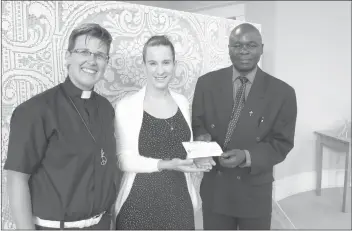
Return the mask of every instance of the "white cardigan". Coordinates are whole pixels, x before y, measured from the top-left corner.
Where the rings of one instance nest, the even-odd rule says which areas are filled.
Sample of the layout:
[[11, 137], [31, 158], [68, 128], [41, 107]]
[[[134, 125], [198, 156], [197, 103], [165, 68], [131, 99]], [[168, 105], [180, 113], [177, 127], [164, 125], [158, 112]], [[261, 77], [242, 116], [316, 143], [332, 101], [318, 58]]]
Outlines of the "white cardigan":
[[[157, 166], [160, 159], [157, 159], [141, 156], [138, 149], [139, 135], [142, 123], [144, 109], [143, 105], [146, 89], [144, 86], [140, 91], [132, 95], [128, 96], [117, 102], [115, 109], [115, 127], [117, 142], [117, 152], [120, 169], [124, 172], [115, 206], [115, 217], [118, 214], [122, 206], [126, 200], [131, 190], [136, 174], [137, 173], [145, 173], [158, 172], [159, 170]], [[191, 137], [190, 141], [192, 141], [193, 137], [191, 125], [191, 119], [188, 100], [182, 95], [170, 90], [171, 95], [175, 101], [187, 122], [191, 132]], [[196, 209], [199, 204], [196, 190], [192, 182], [190, 173], [185, 173], [188, 188], [194, 209]]]

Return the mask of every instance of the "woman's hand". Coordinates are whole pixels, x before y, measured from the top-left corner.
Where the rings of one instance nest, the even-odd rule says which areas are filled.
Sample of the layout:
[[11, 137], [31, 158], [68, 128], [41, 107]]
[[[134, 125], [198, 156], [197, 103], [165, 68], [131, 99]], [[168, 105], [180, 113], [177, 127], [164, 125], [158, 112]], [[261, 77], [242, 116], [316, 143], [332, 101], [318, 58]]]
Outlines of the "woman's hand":
[[195, 165], [199, 168], [212, 169], [212, 167], [216, 165], [216, 164], [212, 157], [204, 157], [200, 158], [194, 158], [193, 160]]
[[158, 166], [159, 170], [171, 170], [185, 172], [205, 172], [210, 170], [211, 168], [210, 169], [205, 167], [199, 168], [193, 163], [193, 159], [187, 159], [183, 160], [178, 158], [175, 158], [171, 160], [161, 160], [158, 162]]

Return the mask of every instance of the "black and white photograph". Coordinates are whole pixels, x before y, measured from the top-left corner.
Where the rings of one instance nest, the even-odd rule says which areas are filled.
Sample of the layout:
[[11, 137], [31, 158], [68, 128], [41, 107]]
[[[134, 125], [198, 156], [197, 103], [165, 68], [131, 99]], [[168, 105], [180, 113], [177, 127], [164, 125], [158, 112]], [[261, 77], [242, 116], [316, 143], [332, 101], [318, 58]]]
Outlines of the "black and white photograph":
[[325, 230], [351, 230], [351, 1], [1, 1], [1, 230]]

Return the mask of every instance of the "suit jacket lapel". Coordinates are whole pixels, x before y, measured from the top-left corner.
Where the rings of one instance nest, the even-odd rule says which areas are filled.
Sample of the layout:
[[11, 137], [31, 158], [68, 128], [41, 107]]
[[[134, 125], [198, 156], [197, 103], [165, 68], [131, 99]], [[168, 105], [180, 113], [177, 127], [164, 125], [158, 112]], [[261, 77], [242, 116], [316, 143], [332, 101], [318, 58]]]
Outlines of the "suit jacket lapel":
[[215, 104], [217, 109], [217, 115], [220, 120], [220, 121], [224, 121], [224, 125], [227, 126], [231, 115], [234, 102], [233, 99], [233, 89], [232, 76], [233, 72], [232, 70], [232, 66], [228, 67], [229, 68], [224, 69], [223, 73], [220, 73], [224, 76], [219, 76], [216, 81], [219, 81], [218, 87], [214, 89], [213, 96], [212, 98], [218, 99], [214, 101], [220, 103]]
[[258, 67], [256, 75], [245, 104], [245, 108], [253, 110], [252, 111], [254, 116], [254, 113], [258, 114], [262, 111], [264, 106], [265, 106], [263, 101], [265, 98], [266, 91], [269, 83], [269, 81], [267, 77], [263, 71]]
[[270, 81], [264, 72], [258, 67], [258, 68], [253, 84], [251, 88], [244, 107], [242, 111], [238, 122], [236, 127], [232, 141], [236, 140], [239, 142], [242, 136], [243, 139], [247, 139], [244, 134], [254, 134], [257, 128], [258, 123], [262, 115], [262, 112], [267, 105], [265, 99], [266, 91], [268, 87]]

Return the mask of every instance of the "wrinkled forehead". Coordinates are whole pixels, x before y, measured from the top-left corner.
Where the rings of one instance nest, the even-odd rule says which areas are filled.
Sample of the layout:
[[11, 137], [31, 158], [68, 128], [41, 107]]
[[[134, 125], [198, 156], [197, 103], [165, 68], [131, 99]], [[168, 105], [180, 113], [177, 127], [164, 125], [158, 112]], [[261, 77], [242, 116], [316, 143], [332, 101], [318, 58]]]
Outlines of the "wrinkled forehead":
[[230, 36], [229, 41], [231, 43], [239, 42], [243, 43], [247, 43], [254, 42], [260, 44], [262, 44], [262, 40], [261, 36], [259, 32], [255, 30], [243, 30], [240, 29], [233, 31]]

